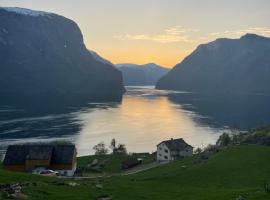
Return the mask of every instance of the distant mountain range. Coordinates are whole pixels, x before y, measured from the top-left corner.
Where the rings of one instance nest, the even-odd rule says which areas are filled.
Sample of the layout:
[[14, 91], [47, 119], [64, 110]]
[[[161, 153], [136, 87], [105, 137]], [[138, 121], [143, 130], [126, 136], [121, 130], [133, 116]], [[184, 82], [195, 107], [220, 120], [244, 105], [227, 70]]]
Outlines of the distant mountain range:
[[56, 14], [20, 8], [6, 8], [0, 7], [0, 91], [1, 97], [13, 96], [17, 99], [24, 96], [36, 98], [44, 97], [55, 98], [60, 98], [66, 100], [73, 99], [102, 100], [121, 100], [124, 90], [121, 72], [116, 69], [114, 65], [99, 56], [94, 52], [87, 49], [83, 41], [83, 37], [79, 28], [75, 22], [62, 16]]
[[187, 57], [179, 64], [174, 67], [170, 72], [159, 80], [156, 86], [159, 89], [188, 91], [198, 93], [206, 93], [211, 94], [215, 93], [232, 94], [270, 94], [270, 38], [260, 36], [253, 34], [247, 34], [238, 39], [229, 39], [221, 38], [207, 44], [199, 45], [196, 50]]
[[122, 72], [124, 81], [124, 85], [129, 86], [138, 86], [151, 85], [155, 85], [160, 78], [167, 73], [168, 73], [169, 69], [163, 67], [155, 64], [154, 63], [150, 63], [148, 64], [143, 65], [129, 64], [117, 64], [116, 67]]

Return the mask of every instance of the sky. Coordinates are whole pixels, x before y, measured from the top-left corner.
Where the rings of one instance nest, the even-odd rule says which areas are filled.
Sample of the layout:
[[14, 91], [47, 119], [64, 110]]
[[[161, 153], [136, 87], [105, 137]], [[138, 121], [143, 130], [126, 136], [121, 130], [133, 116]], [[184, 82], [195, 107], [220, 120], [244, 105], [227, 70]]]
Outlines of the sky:
[[153, 62], [163, 66], [171, 68], [180, 62], [196, 48], [200, 44], [209, 42], [221, 37], [232, 38], [238, 38], [247, 33], [254, 33], [270, 37], [270, 0], [0, 0], [0, 6], [20, 7], [57, 13], [73, 20], [79, 25], [84, 36], [84, 41], [88, 49], [94, 50], [100, 55], [114, 63], [125, 63], [144, 64]]

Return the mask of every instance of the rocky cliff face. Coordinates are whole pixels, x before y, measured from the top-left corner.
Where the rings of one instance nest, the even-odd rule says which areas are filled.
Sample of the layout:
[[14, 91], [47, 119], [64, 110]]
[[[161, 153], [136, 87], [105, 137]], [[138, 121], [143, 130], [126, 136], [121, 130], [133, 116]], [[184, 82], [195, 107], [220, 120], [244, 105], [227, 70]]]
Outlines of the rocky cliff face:
[[219, 93], [250, 94], [259, 93], [270, 94], [270, 38], [268, 38], [252, 34], [248, 34], [238, 39], [218, 39], [210, 43], [201, 45], [181, 63], [177, 65], [166, 75], [160, 79], [156, 86], [159, 89], [179, 90], [200, 93], [209, 93], [207, 94]]
[[122, 72], [124, 81], [124, 85], [129, 86], [140, 86], [151, 85], [155, 85], [160, 78], [167, 73], [168, 73], [169, 69], [160, 66], [153, 63], [149, 63], [149, 64], [142, 65], [128, 64], [120, 64], [116, 65], [118, 69]]
[[100, 61], [90, 52], [85, 47], [82, 34], [76, 23], [64, 17], [55, 14], [42, 12], [19, 8], [0, 8], [0, 93], [11, 96], [46, 97], [53, 97], [95, 100], [120, 100], [124, 91], [121, 72], [116, 69], [112, 64]]

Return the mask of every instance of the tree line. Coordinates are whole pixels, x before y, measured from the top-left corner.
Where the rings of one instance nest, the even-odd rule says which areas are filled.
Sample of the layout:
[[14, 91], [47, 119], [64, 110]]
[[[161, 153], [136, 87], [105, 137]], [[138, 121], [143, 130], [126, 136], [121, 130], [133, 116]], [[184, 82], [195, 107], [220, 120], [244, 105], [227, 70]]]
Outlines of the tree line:
[[112, 152], [112, 154], [117, 155], [117, 154], [120, 155], [126, 155], [127, 153], [126, 145], [121, 143], [117, 144], [117, 142], [115, 138], [114, 137], [111, 141], [110, 145], [108, 149], [106, 146], [104, 142], [101, 142], [94, 146], [93, 149], [95, 151], [95, 155], [105, 155], [109, 153], [109, 149], [110, 148]]

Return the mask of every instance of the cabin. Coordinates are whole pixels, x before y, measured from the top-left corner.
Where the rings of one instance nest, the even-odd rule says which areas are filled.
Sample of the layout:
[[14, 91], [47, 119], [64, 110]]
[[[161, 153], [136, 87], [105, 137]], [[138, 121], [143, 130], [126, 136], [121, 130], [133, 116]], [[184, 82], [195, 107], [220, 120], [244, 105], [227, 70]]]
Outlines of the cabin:
[[7, 150], [3, 163], [4, 169], [12, 171], [25, 172], [32, 172], [36, 169], [41, 168], [48, 169], [56, 171], [61, 175], [66, 176], [73, 176], [76, 169], [76, 156], [77, 154], [75, 145], [70, 144], [64, 145], [44, 145], [42, 144], [38, 145], [32, 144], [27, 145], [10, 145]]
[[143, 163], [142, 162], [142, 161], [136, 158], [137, 157], [133, 157], [131, 158], [130, 158], [122, 162], [122, 170], [127, 170], [137, 166]]
[[193, 147], [185, 142], [182, 138], [178, 139], [173, 139], [172, 137], [172, 139], [164, 141], [163, 141], [157, 145], [157, 161], [169, 161], [181, 159], [185, 157], [188, 157], [193, 155]]
[[144, 152], [142, 153], [132, 153], [132, 156], [144, 158], [150, 156], [150, 153], [148, 152]]

